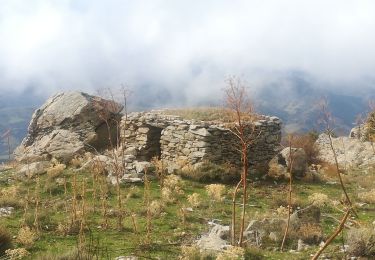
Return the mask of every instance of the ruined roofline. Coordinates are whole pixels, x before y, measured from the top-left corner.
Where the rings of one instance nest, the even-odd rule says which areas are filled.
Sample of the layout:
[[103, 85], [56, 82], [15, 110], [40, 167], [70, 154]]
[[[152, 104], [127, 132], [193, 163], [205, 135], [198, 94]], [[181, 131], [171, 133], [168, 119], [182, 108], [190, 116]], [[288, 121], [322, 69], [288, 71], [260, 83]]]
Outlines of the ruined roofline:
[[[147, 124], [154, 125], [158, 127], [165, 127], [168, 125], [178, 125], [182, 124], [187, 125], [197, 125], [201, 127], [206, 127], [227, 128], [228, 122], [221, 121], [217, 120], [204, 120], [188, 119], [184, 119], [182, 116], [164, 113], [169, 110], [152, 110], [150, 111], [133, 112], [123, 117], [124, 121], [126, 117], [128, 122], [129, 123], [136, 121], [142, 122]], [[282, 120], [275, 116], [271, 116], [258, 114], [256, 116], [258, 117], [253, 123], [258, 126], [266, 124], [270, 122], [273, 124], [277, 124], [282, 125]], [[162, 124], [159, 126], [157, 125]]]

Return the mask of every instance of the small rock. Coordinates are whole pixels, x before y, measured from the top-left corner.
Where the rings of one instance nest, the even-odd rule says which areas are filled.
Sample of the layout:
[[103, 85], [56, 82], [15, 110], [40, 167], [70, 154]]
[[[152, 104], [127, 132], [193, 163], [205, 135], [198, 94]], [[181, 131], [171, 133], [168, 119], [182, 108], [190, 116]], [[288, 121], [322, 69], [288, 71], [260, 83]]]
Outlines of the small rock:
[[48, 161], [43, 161], [39, 162], [35, 162], [28, 164], [22, 166], [18, 172], [19, 175], [24, 175], [30, 177], [31, 177], [45, 173], [47, 169], [50, 165], [50, 162]]
[[14, 209], [13, 207], [2, 207], [4, 208], [0, 208], [0, 217], [5, 217], [11, 215]]
[[197, 242], [198, 247], [199, 247], [204, 250], [222, 250], [226, 245], [227, 247], [228, 243], [226, 240], [229, 236], [229, 226], [223, 226], [218, 224], [214, 224], [213, 228], [209, 231], [209, 233], [202, 236]]

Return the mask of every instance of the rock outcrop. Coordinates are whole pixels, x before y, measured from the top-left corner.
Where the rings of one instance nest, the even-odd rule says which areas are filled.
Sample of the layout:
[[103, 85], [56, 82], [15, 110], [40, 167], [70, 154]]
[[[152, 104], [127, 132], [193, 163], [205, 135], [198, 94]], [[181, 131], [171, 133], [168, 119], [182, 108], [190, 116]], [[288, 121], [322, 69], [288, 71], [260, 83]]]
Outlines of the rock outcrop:
[[351, 129], [349, 136], [349, 138], [354, 138], [363, 141], [368, 141], [369, 133], [368, 128], [366, 124], [361, 124]]
[[[293, 162], [292, 169], [292, 173], [293, 177], [297, 178], [303, 178], [305, 175], [308, 168], [306, 152], [301, 148], [292, 148], [286, 147], [271, 160], [269, 164], [270, 171], [269, 172], [269, 176], [273, 178], [278, 179], [286, 177], [286, 176], [289, 171], [291, 159]], [[290, 149], [292, 153], [290, 157]]]
[[[120, 113], [122, 106], [114, 102], [80, 92], [67, 92], [58, 94], [47, 100], [45, 104], [34, 112], [26, 137], [15, 151], [15, 156], [16, 160], [26, 162], [48, 160], [53, 157], [62, 161], [68, 161], [78, 154], [86, 150], [90, 150], [95, 149], [99, 151], [109, 146], [109, 135], [115, 143], [117, 134], [116, 131], [117, 127], [115, 122], [120, 120]], [[110, 134], [107, 129], [111, 129]]]
[[[348, 168], [367, 167], [375, 165], [375, 145], [370, 142], [361, 141], [357, 138], [343, 137], [339, 137], [337, 138], [332, 138], [334, 148], [337, 155], [338, 162], [341, 168], [347, 169]], [[329, 141], [329, 138], [327, 134], [321, 134], [317, 140], [315, 144], [319, 151], [319, 157], [322, 161], [334, 164], [335, 162], [332, 150], [331, 149]]]

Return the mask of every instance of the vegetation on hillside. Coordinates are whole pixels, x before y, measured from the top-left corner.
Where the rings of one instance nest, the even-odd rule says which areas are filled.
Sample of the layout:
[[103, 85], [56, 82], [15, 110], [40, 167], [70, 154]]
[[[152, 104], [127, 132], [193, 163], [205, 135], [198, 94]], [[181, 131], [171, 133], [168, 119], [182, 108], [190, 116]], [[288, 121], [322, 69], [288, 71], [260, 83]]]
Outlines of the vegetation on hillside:
[[[176, 258], [181, 255], [184, 247], [191, 247], [197, 237], [208, 230], [207, 222], [217, 219], [222, 224], [231, 224], [231, 195], [233, 191], [233, 185], [225, 185], [219, 193], [217, 189], [212, 193], [210, 185], [172, 176], [167, 176], [162, 190], [157, 178], [150, 176], [148, 184], [121, 184], [124, 213], [122, 226], [118, 227], [117, 194], [116, 187], [106, 182], [104, 176], [91, 171], [77, 172], [72, 168], [65, 169], [61, 168], [33, 178], [23, 178], [11, 170], [4, 172], [0, 175], [1, 198], [0, 207], [11, 206], [15, 208], [11, 215], [1, 217], [2, 225], [11, 235], [14, 248], [25, 248], [29, 254], [28, 259], [76, 259], [78, 252], [93, 256], [85, 259], [111, 259], [120, 255], [135, 255], [141, 257], [168, 257]], [[249, 210], [245, 217], [247, 223], [252, 219], [285, 216], [281, 209], [287, 207], [287, 183], [261, 182], [253, 179], [250, 183], [250, 191]], [[370, 204], [360, 204], [373, 202], [373, 191], [374, 171], [365, 175], [360, 172], [352, 172], [344, 176], [348, 191], [361, 206], [358, 210], [361, 225], [370, 225], [375, 215]], [[316, 198], [324, 196], [331, 198], [339, 198], [341, 193], [339, 184], [328, 184], [329, 177], [317, 183], [305, 180], [294, 183], [293, 207], [303, 208], [312, 203], [318, 203]], [[253, 254], [260, 259], [307, 259], [318, 247], [312, 247], [298, 254], [268, 250], [279, 245], [269, 241], [257, 249], [251, 247], [244, 250], [250, 260]], [[321, 205], [323, 230], [325, 235], [329, 234], [335, 227], [342, 213], [339, 207], [340, 202], [329, 199]], [[339, 257], [345, 254], [337, 250], [343, 242], [339, 240], [334, 242], [336, 246], [329, 248], [326, 253]], [[296, 238], [289, 238], [286, 244], [287, 249], [295, 249]], [[61, 258], [68, 255], [71, 258]], [[240, 208], [240, 204], [235, 205]]]

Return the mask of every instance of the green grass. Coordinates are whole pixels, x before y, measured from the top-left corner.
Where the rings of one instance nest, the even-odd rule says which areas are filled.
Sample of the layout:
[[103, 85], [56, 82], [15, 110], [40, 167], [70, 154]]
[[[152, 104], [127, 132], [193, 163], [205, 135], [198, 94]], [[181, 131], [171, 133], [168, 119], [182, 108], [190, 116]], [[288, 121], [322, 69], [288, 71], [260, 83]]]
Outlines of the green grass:
[[[34, 219], [35, 201], [36, 196], [40, 198], [40, 213], [41, 231], [38, 239], [30, 250], [31, 255], [28, 259], [36, 259], [46, 254], [60, 255], [73, 250], [77, 247], [77, 235], [71, 235], [65, 236], [55, 231], [59, 223], [68, 223], [70, 215], [73, 175], [76, 174], [79, 188], [84, 181], [87, 190], [85, 197], [87, 214], [85, 235], [86, 243], [90, 248], [96, 248], [100, 259], [112, 259], [118, 256], [133, 254], [143, 258], [155, 257], [176, 259], [180, 252], [180, 246], [186, 244], [192, 244], [199, 235], [207, 231], [208, 227], [207, 222], [212, 219], [220, 219], [222, 224], [229, 224], [231, 217], [231, 198], [228, 194], [225, 201], [221, 202], [210, 203], [210, 199], [205, 192], [205, 184], [184, 180], [183, 188], [185, 194], [177, 196], [178, 203], [165, 205], [163, 214], [152, 219], [152, 233], [147, 239], [146, 222], [146, 205], [144, 201], [144, 184], [135, 185], [140, 189], [136, 197], [125, 199], [132, 185], [122, 185], [121, 189], [124, 205], [124, 218], [122, 231], [117, 229], [116, 216], [109, 217], [109, 226], [106, 230], [100, 227], [103, 221], [100, 209], [100, 199], [93, 199], [93, 185], [91, 172], [75, 173], [68, 169], [63, 172], [62, 176], [66, 177], [68, 193], [64, 196], [64, 187], [57, 185], [54, 180], [45, 175], [40, 176], [40, 191], [36, 191], [36, 179], [17, 178], [11, 170], [0, 175], [0, 190], [15, 184], [19, 188], [15, 198], [24, 206], [26, 196], [29, 192], [29, 208], [26, 215], [27, 223], [32, 224]], [[250, 184], [249, 191], [250, 196], [247, 216], [248, 220], [257, 217], [275, 215], [276, 209], [286, 200], [287, 188], [287, 183], [259, 182]], [[294, 186], [294, 196], [298, 198], [298, 204], [304, 206], [308, 204], [307, 199], [310, 194], [318, 192], [327, 194], [331, 199], [340, 200], [341, 192], [339, 185], [330, 185], [322, 183], [310, 183], [296, 182]], [[274, 252], [265, 246], [256, 252], [266, 259], [308, 259], [311, 253], [316, 251], [318, 247], [314, 247], [303, 253]], [[1, 223], [9, 230], [12, 235], [16, 236], [21, 225], [24, 214], [24, 209], [22, 205], [9, 217], [1, 217]], [[187, 196], [195, 192], [199, 193], [204, 201], [203, 206], [186, 215], [186, 224], [182, 223], [179, 211], [180, 207], [188, 207]], [[362, 223], [370, 223], [375, 218], [375, 212], [368, 206], [358, 210]], [[322, 217], [322, 224], [326, 237], [338, 224], [330, 218]], [[160, 200], [160, 188], [157, 181], [153, 179], [150, 186], [150, 200]], [[110, 209], [116, 210], [116, 188], [108, 185], [108, 201]], [[342, 216], [340, 212], [331, 208], [322, 208], [323, 213], [329, 214], [338, 219]], [[136, 214], [139, 232], [135, 233], [133, 229], [131, 214]], [[348, 190], [352, 195], [356, 194], [356, 183], [349, 183]], [[67, 199], [68, 212], [65, 211], [64, 203]], [[234, 185], [227, 185], [228, 190]], [[327, 250], [334, 250], [334, 245]], [[16, 246], [21, 246], [14, 240]], [[48, 191], [52, 186], [53, 192]], [[78, 199], [79, 204], [83, 201]], [[82, 193], [80, 188], [78, 194]]]

